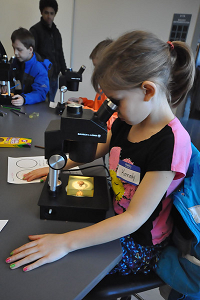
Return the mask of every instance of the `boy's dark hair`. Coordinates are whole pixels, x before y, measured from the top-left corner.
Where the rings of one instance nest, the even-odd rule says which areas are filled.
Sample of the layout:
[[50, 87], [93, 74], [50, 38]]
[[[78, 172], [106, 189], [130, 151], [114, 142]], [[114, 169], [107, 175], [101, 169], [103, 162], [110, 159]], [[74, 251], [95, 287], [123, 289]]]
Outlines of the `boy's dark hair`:
[[50, 7], [54, 9], [55, 13], [56, 14], [58, 10], [58, 4], [56, 0], [40, 0], [39, 5], [40, 12], [42, 13], [45, 7]]
[[114, 40], [108, 38], [104, 40], [97, 44], [96, 46], [92, 51], [89, 57], [91, 59], [95, 59], [99, 53], [103, 51], [106, 47], [112, 43], [113, 41]]
[[34, 37], [30, 31], [24, 28], [20, 27], [20, 28], [16, 30], [12, 33], [11, 38], [12, 43], [13, 43], [17, 40], [19, 40], [28, 50], [31, 47], [35, 48], [35, 41]]

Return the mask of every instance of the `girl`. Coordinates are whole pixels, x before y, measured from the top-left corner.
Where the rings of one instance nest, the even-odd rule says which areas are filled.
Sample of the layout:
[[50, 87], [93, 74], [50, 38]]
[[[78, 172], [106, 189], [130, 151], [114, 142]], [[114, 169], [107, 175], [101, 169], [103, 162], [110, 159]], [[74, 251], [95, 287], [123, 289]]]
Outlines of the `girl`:
[[[96, 159], [110, 152], [109, 167], [114, 195], [113, 200], [116, 216], [85, 228], [61, 234], [50, 234], [29, 236], [31, 242], [13, 251], [6, 261], [13, 270], [25, 264], [24, 271], [29, 271], [44, 264], [55, 261], [75, 250], [111, 241], [120, 237], [123, 251], [123, 257], [121, 261], [110, 273], [119, 272], [123, 274], [142, 272], [147, 272], [155, 268], [161, 251], [167, 244], [173, 226], [170, 214], [172, 203], [168, 195], [178, 186], [185, 176], [191, 156], [191, 144], [189, 136], [173, 113], [170, 107], [177, 105], [182, 101], [193, 84], [194, 72], [194, 63], [191, 51], [183, 42], [164, 43], [152, 34], [140, 31], [134, 31], [124, 35], [107, 47], [93, 73], [92, 80], [94, 88], [98, 91], [100, 87], [109, 98], [118, 104], [118, 111], [119, 117], [114, 123], [108, 135], [106, 144], [98, 144]], [[49, 172], [46, 169], [27, 175], [26, 179], [31, 180], [40, 175], [44, 176]], [[68, 160], [66, 168], [71, 168], [77, 164]]]

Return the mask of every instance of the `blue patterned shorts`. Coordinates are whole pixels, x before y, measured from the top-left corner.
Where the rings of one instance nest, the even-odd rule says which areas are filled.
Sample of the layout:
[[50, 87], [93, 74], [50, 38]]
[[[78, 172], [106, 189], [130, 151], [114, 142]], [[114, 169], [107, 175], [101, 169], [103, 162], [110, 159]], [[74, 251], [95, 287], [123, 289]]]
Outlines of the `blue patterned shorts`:
[[166, 245], [166, 241], [160, 244], [149, 246], [142, 246], [138, 244], [133, 241], [133, 238], [130, 235], [123, 237], [120, 239], [122, 247], [122, 252], [123, 252], [121, 261], [111, 270], [109, 274], [113, 274], [117, 273], [123, 275], [127, 275], [131, 273], [135, 274], [138, 272], [147, 273], [156, 268], [158, 260], [159, 260], [159, 256]]

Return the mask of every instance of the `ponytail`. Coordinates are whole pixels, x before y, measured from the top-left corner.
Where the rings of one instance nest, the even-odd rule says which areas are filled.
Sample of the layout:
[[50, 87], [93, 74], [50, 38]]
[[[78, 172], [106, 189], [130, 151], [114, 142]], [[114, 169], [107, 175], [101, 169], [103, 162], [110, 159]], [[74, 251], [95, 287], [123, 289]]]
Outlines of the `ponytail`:
[[174, 107], [178, 106], [180, 102], [182, 102], [185, 98], [187, 94], [192, 87], [194, 79], [195, 69], [194, 59], [193, 54], [191, 50], [187, 45], [186, 43], [178, 41], [174, 41], [173, 43], [174, 49], [170, 49], [171, 54], [172, 66], [171, 75], [171, 79], [169, 83], [169, 91], [171, 95], [171, 103], [172, 107]]
[[98, 64], [95, 68], [92, 78], [92, 84], [96, 91], [98, 91], [100, 86], [102, 90], [128, 90], [140, 87], [143, 81], [148, 80], [152, 81], [160, 85], [172, 107], [176, 107], [186, 96], [193, 84], [194, 79], [195, 67], [193, 55], [191, 49], [183, 42], [176, 41], [172, 42], [163, 42], [154, 35], [150, 33], [142, 31], [133, 31], [125, 34], [110, 44], [110, 46], [105, 49]]

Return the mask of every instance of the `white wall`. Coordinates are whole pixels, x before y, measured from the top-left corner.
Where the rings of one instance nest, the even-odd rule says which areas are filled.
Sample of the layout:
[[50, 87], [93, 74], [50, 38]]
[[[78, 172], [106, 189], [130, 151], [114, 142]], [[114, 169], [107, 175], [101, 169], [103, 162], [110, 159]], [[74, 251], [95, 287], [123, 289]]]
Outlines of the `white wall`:
[[[167, 41], [169, 37], [173, 15], [175, 13], [192, 14], [192, 17], [187, 38], [187, 43], [191, 44], [200, 4], [200, 0], [106, 0], [57, 0], [59, 5], [59, 9], [54, 21], [62, 34], [64, 52], [66, 61], [68, 67], [73, 67], [74, 71], [78, 70], [82, 64], [86, 65], [86, 70], [83, 74], [83, 83], [80, 84], [78, 93], [66, 92], [65, 98], [71, 97], [84, 96], [93, 99], [95, 94], [90, 82], [91, 75], [93, 68], [92, 63], [88, 58], [90, 53], [97, 43], [108, 37], [114, 39], [125, 32], [138, 29], [149, 30], [165, 41]], [[10, 38], [12, 32], [16, 29], [21, 26], [28, 29], [40, 19], [39, 0], [1, 0], [0, 19], [0, 39], [5, 47], [9, 57], [13, 55]], [[75, 4], [74, 25], [73, 43], [71, 44], [72, 21], [73, 15], [73, 4]], [[70, 55], [72, 45], [72, 63], [70, 63]], [[59, 92], [55, 98], [59, 100]]]
[[88, 57], [90, 53], [97, 43], [106, 38], [115, 38], [127, 31], [141, 29], [151, 31], [164, 41], [168, 41], [169, 37], [174, 13], [192, 14], [192, 17], [187, 38], [187, 42], [190, 46], [191, 43], [200, 4], [200, 0], [115, 0], [75, 0], [75, 13], [73, 53], [73, 66], [74, 70], [78, 69], [80, 65], [85, 64], [87, 68], [83, 75], [83, 82], [80, 86], [78, 94], [93, 99], [95, 94], [90, 83], [90, 79], [93, 67], [91, 62]]
[[[1, 27], [0, 35], [0, 39], [6, 50], [8, 57], [12, 57], [13, 53], [10, 37], [13, 31], [21, 27], [28, 29], [40, 20], [39, 0], [1, 0], [0, 17], [0, 29]], [[71, 40], [72, 20], [72, 16], [73, 0], [58, 0], [59, 7], [58, 12], [55, 18], [55, 23], [60, 31], [62, 36], [63, 42], [63, 46], [66, 62], [69, 66], [70, 62]]]

